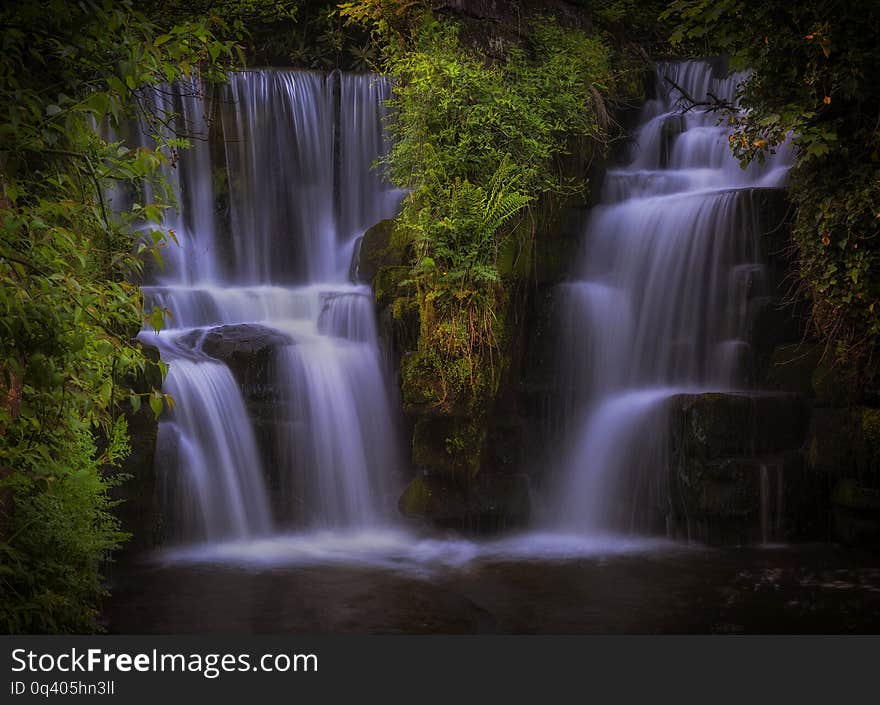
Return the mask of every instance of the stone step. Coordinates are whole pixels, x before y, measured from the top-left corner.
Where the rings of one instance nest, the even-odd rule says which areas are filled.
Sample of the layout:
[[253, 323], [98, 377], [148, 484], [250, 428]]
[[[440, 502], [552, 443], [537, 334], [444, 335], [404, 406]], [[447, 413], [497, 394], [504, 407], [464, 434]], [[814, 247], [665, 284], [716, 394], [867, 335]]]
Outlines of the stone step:
[[809, 415], [809, 410], [802, 397], [796, 394], [776, 393], [712, 393], [675, 395], [671, 400], [671, 437], [673, 452], [687, 459], [703, 461], [717, 458], [756, 455], [799, 449], [805, 440]]

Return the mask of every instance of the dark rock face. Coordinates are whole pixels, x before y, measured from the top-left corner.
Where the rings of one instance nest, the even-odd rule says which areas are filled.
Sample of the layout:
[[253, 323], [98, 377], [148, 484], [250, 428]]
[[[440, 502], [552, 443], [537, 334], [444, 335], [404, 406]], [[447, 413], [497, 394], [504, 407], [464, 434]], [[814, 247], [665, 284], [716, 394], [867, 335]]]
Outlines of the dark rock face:
[[799, 447], [804, 439], [807, 425], [807, 408], [799, 396], [784, 394], [741, 394], [707, 393], [692, 395], [679, 395], [672, 400], [674, 408], [673, 438], [689, 457], [712, 459], [737, 455], [752, 455], [776, 452]]
[[685, 130], [684, 119], [682, 115], [674, 115], [664, 120], [661, 129], [660, 162], [660, 168], [667, 168], [672, 151], [673, 145], [676, 139]]
[[671, 433], [668, 525], [679, 535], [715, 544], [752, 543], [782, 538], [803, 515], [803, 504], [798, 497], [786, 502], [789, 494], [797, 495], [802, 488], [800, 449], [807, 434], [808, 408], [800, 396], [786, 394], [710, 394], [680, 395], [671, 400]]
[[422, 475], [417, 475], [406, 488], [399, 501], [399, 509], [404, 516], [431, 525], [480, 532], [491, 532], [521, 526], [528, 521], [530, 510], [530, 487], [528, 478], [524, 474], [496, 475], [482, 473], [470, 482], [462, 482], [453, 478]]
[[[142, 403], [137, 412], [127, 403], [125, 410], [130, 440], [131, 451], [119, 470], [130, 478], [112, 490], [114, 499], [122, 500], [116, 511], [121, 522], [123, 530], [130, 533], [132, 538], [124, 547], [124, 551], [133, 553], [151, 549], [163, 541], [163, 521], [156, 488], [155, 463], [155, 453], [158, 428], [158, 420], [148, 404]], [[141, 375], [130, 383], [136, 393], [145, 394], [162, 387], [162, 374], [158, 364], [159, 352], [155, 347], [143, 345], [144, 350], [149, 362]]]
[[820, 407], [813, 410], [806, 449], [806, 466], [822, 489], [823, 496], [830, 498], [831, 527], [834, 537], [845, 542], [880, 543], [880, 409], [858, 406]]

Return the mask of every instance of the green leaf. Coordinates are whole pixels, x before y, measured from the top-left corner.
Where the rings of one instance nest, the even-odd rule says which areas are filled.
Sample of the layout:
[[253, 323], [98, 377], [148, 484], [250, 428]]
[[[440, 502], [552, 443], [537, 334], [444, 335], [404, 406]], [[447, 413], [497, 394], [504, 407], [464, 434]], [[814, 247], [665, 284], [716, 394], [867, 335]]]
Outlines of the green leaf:
[[151, 410], [152, 410], [156, 418], [159, 418], [164, 408], [164, 403], [162, 394], [154, 391], [150, 396], [149, 402]]

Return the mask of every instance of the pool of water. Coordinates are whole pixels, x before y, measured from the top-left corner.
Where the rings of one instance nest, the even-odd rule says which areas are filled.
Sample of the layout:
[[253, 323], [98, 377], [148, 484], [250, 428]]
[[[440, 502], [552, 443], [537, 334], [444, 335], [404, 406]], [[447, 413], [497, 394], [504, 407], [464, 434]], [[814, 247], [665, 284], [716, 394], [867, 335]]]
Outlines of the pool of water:
[[175, 549], [116, 565], [105, 610], [105, 626], [111, 633], [289, 633], [312, 634], [367, 633], [633, 633], [880, 633], [880, 554], [826, 544], [712, 549], [657, 540], [607, 536], [590, 537], [537, 533], [485, 541], [388, 531], [352, 534], [322, 532]]

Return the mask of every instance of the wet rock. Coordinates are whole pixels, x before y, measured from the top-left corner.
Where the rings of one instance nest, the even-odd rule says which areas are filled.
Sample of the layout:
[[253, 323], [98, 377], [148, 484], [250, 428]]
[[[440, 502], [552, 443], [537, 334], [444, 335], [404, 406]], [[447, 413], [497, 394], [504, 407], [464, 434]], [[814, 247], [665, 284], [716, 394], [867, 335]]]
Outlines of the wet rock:
[[795, 314], [795, 309], [793, 305], [781, 303], [778, 299], [771, 297], [759, 297], [750, 303], [749, 319], [747, 339], [753, 347], [757, 356], [762, 360], [772, 356], [776, 348], [784, 344], [797, 345], [804, 339], [804, 332], [802, 322]]
[[245, 358], [263, 353], [274, 348], [290, 344], [293, 340], [288, 336], [275, 329], [256, 324], [237, 324], [233, 325], [225, 325], [210, 329], [201, 339], [201, 349], [210, 356], [223, 361], [228, 362], [239, 357]]
[[236, 324], [216, 327], [206, 331], [194, 331], [191, 343], [208, 355], [227, 364], [238, 384], [258, 446], [268, 486], [272, 491], [271, 495], [277, 505], [283, 478], [278, 475], [281, 468], [277, 455], [277, 437], [279, 425], [291, 422], [288, 397], [277, 386], [276, 354], [279, 349], [292, 344], [292, 339], [278, 330], [257, 324]]
[[530, 482], [527, 476], [521, 472], [510, 474], [482, 474], [478, 476], [475, 490], [477, 499], [476, 520], [480, 531], [498, 531], [527, 525], [531, 510]]
[[242, 389], [246, 401], [262, 399], [271, 395], [272, 379], [272, 363], [276, 349], [292, 344], [292, 338], [277, 330], [257, 324], [236, 324], [216, 327], [205, 332], [195, 331], [192, 335], [200, 338], [199, 342], [193, 341], [204, 353], [227, 364]]
[[[797, 518], [792, 513], [810, 507], [816, 491], [805, 492], [801, 452], [807, 429], [808, 409], [801, 396], [782, 394], [709, 394], [675, 396], [671, 402], [669, 505], [667, 516], [674, 534], [714, 544], [742, 544], [777, 539], [794, 531]], [[813, 522], [812, 516], [801, 523]]]
[[427, 475], [450, 477], [473, 477], [479, 471], [481, 448], [485, 435], [485, 429], [482, 424], [469, 418], [442, 415], [422, 417], [416, 421], [413, 432], [412, 451], [412, 462], [417, 469]]
[[778, 391], [798, 394], [807, 399], [815, 398], [815, 391], [813, 387], [813, 375], [819, 364], [822, 356], [821, 345], [806, 343], [795, 343], [776, 347], [772, 352], [764, 381], [764, 386]]
[[420, 316], [418, 302], [411, 298], [398, 297], [393, 303], [382, 309], [379, 315], [379, 332], [381, 337], [390, 347], [395, 360], [399, 360], [404, 354], [417, 348], [420, 331]]
[[519, 253], [523, 261], [518, 268], [526, 279], [532, 277], [539, 286], [543, 284], [552, 285], [565, 279], [570, 273], [572, 259], [581, 243], [584, 225], [589, 215], [589, 209], [585, 207], [572, 206], [563, 210], [552, 218], [540, 224], [541, 232], [532, 242], [533, 252]]
[[368, 229], [361, 238], [358, 249], [357, 266], [358, 279], [366, 283], [372, 282], [381, 266], [396, 266], [404, 264], [404, 255], [403, 248], [395, 246], [393, 239], [395, 223], [395, 219], [385, 219], [377, 223]]
[[770, 358], [762, 385], [769, 388], [798, 393], [811, 400], [816, 407], [852, 407], [858, 404], [864, 392], [853, 373], [834, 364], [831, 355], [827, 354], [823, 346], [815, 343], [795, 343], [776, 347]]
[[411, 481], [400, 498], [399, 508], [403, 516], [435, 526], [484, 533], [522, 526], [527, 523], [530, 512], [530, 494], [528, 478], [524, 474], [502, 475], [484, 474], [472, 481], [465, 481], [433, 476], [419, 475]]
[[660, 168], [666, 168], [668, 167], [674, 143], [677, 138], [685, 129], [684, 116], [676, 114], [665, 119], [661, 127], [660, 142]]
[[781, 451], [799, 448], [803, 442], [807, 430], [808, 409], [801, 397], [791, 394], [744, 394], [706, 393], [677, 395], [671, 400], [673, 419], [673, 442], [677, 452], [684, 458], [709, 459]]
[[420, 520], [441, 526], [457, 526], [468, 513], [468, 503], [464, 491], [453, 482], [441, 478], [419, 475], [410, 482], [402, 494], [398, 504], [400, 512], [407, 518]]

